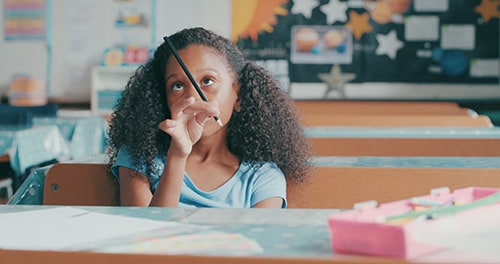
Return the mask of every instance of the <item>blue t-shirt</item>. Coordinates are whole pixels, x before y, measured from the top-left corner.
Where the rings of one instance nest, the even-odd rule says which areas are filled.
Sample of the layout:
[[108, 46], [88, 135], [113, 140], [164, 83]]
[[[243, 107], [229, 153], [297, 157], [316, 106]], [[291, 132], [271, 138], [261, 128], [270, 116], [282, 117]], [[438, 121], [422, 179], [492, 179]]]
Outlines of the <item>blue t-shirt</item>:
[[[242, 162], [233, 176], [221, 186], [214, 190], [207, 192], [200, 190], [185, 172], [179, 202], [179, 207], [202, 207], [225, 208], [250, 208], [259, 202], [272, 197], [281, 197], [283, 200], [282, 208], [286, 208], [286, 181], [283, 173], [274, 162], [260, 163]], [[148, 177], [152, 193], [156, 191], [161, 175], [163, 171], [166, 158], [165, 156], [156, 156], [153, 161], [154, 165], [151, 173], [147, 174], [146, 165], [143, 163], [138, 166], [134, 166], [130, 155], [126, 148], [121, 148], [118, 153], [116, 161], [112, 166], [112, 173], [119, 179], [118, 167], [125, 167], [136, 171]]]

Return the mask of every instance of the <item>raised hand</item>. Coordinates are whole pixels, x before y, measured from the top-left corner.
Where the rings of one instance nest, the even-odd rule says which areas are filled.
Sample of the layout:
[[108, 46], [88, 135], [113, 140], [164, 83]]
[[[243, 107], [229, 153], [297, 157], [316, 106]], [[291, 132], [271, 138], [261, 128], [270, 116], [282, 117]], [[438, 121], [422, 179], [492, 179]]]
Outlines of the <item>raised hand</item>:
[[214, 116], [219, 115], [219, 110], [215, 103], [208, 103], [200, 100], [196, 100], [194, 97], [190, 97], [173, 104], [171, 107], [172, 118], [162, 121], [159, 125], [160, 129], [171, 136], [172, 140], [170, 146], [169, 155], [187, 156], [191, 151], [193, 146], [201, 137], [205, 123]]

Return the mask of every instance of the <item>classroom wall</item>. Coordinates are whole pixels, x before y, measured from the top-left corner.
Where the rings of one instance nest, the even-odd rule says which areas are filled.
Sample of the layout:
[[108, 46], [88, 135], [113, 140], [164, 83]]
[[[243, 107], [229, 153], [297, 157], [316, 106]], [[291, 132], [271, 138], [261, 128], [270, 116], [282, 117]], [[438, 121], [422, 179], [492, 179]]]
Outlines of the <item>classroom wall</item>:
[[[34, 41], [6, 41], [0, 38], [0, 95], [6, 95], [12, 75], [18, 73], [25, 73], [48, 81], [50, 96], [85, 101], [90, 100], [90, 70], [93, 65], [99, 65], [104, 48], [113, 45], [116, 28], [113, 24], [116, 1], [86, 0], [45, 0], [50, 4], [51, 38], [52, 53], [48, 55], [46, 42], [42, 40]], [[184, 27], [201, 26], [209, 28], [229, 38], [231, 30], [231, 0], [219, 0], [215, 1], [205, 0], [143, 0], [145, 4], [153, 4], [157, 9], [150, 19], [154, 19], [156, 27], [151, 29], [151, 34], [139, 41], [154, 46], [159, 43], [164, 35], [170, 34]], [[467, 99], [500, 98], [500, 87], [495, 84], [476, 85], [466, 84], [445, 84], [377, 83], [349, 83], [346, 87], [347, 99], [401, 99]], [[321, 98], [326, 88], [325, 83], [291, 83], [290, 94], [295, 98]], [[3, 23], [3, 0], [0, 9], [0, 23]], [[84, 23], [78, 23], [78, 19], [83, 19]], [[79, 25], [76, 28], [69, 25]]]
[[[3, 38], [3, 15], [4, 0], [0, 0], [0, 20], [2, 35], [0, 42], [0, 95], [6, 95], [13, 74], [26, 73], [36, 78], [46, 79], [48, 72], [50, 79], [50, 97], [62, 97], [72, 100], [90, 100], [90, 72], [92, 66], [100, 64], [104, 48], [112, 46], [115, 41], [116, 29], [114, 25], [116, 1], [86, 0], [46, 0], [51, 7], [49, 12], [52, 26], [51, 33], [52, 59], [49, 66], [47, 44], [44, 40], [29, 40], [7, 41]], [[155, 19], [156, 28], [150, 27], [148, 36], [137, 41], [152, 46], [158, 44], [164, 35], [169, 35], [185, 27], [202, 26], [209, 28], [225, 36], [230, 36], [230, 0], [221, 0], [215, 1], [201, 0], [142, 0], [146, 6], [152, 3], [156, 6], [156, 15], [151, 14], [151, 19]], [[78, 27], [68, 27], [74, 24]], [[156, 43], [151, 43], [156, 39]]]

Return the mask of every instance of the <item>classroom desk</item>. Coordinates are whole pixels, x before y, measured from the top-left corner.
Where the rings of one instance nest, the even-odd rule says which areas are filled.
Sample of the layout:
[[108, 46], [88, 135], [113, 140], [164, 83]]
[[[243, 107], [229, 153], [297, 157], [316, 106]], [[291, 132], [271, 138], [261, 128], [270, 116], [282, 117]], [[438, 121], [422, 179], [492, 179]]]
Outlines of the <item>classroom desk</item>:
[[[316, 167], [324, 167], [328, 166], [343, 167], [376, 167], [399, 168], [500, 168], [500, 157], [345, 157], [323, 156], [312, 157], [311, 164]], [[8, 204], [39, 205], [43, 204], [43, 193], [45, 185], [46, 172], [52, 165], [34, 169], [8, 202]], [[102, 155], [100, 156], [79, 161], [85, 163], [107, 163], [107, 158]]]
[[379, 157], [363, 156], [351, 156], [347, 157], [339, 156], [315, 156], [312, 161], [312, 165], [319, 167], [331, 166], [342, 167], [377, 167], [400, 168], [481, 168], [500, 168], [500, 157], [389, 157], [383, 156]]
[[72, 159], [80, 159], [85, 157], [94, 156], [104, 152], [106, 145], [106, 124], [103, 118], [97, 117], [76, 118], [36, 117], [33, 120], [33, 127], [21, 129], [10, 127], [6, 127], [0, 128], [0, 161], [9, 165], [13, 172], [9, 174], [13, 181], [12, 186], [15, 192], [25, 179], [31, 169], [38, 166]]
[[106, 129], [107, 130], [106, 121], [100, 117], [58, 117], [56, 118], [34, 118], [33, 122], [35, 126], [56, 125], [64, 137], [69, 143], [71, 155], [71, 159], [78, 159], [86, 157], [93, 156], [103, 153], [105, 149], [107, 137]]
[[421, 114], [415, 115], [407, 115], [385, 114], [375, 115], [371, 114], [330, 114], [326, 113], [322, 114], [316, 114], [306, 113], [301, 115], [302, 123], [306, 126], [343, 126], [366, 127], [479, 127], [488, 128], [494, 126], [490, 118], [484, 115], [471, 116], [467, 115], [437, 115], [439, 114], [425, 115]]
[[66, 141], [60, 132], [57, 126], [53, 125], [46, 125], [26, 129], [6, 128], [7, 127], [0, 128], [0, 154], [4, 155], [7, 154], [10, 165], [16, 175], [22, 175], [29, 167], [51, 160], [70, 155], [70, 150]]
[[295, 105], [300, 112], [304, 114], [357, 114], [378, 115], [383, 114], [406, 115], [428, 114], [447, 115], [464, 115], [477, 116], [476, 112], [467, 108], [461, 108], [456, 102], [421, 102], [399, 101], [345, 101], [323, 100], [294, 100]]
[[500, 127], [484, 128], [457, 128], [423, 127], [345, 127], [323, 126], [309, 126], [304, 128], [306, 136], [322, 138], [333, 137], [366, 138], [368, 137], [373, 138], [500, 138]]
[[[0, 250], [0, 258], [7, 263], [48, 263], [52, 264], [81, 263], [203, 263], [413, 263], [434, 263], [447, 262], [460, 263], [500, 261], [500, 254], [491, 250], [484, 254], [479, 254], [472, 248], [461, 250], [447, 249], [408, 261], [402, 259], [336, 254], [331, 248], [327, 220], [328, 216], [340, 212], [333, 209], [215, 209], [185, 208], [89, 207], [22, 206], [2, 205], [0, 209], [0, 215], [9, 213], [24, 212], [39, 213], [44, 210], [74, 210], [78, 212], [82, 210], [87, 214], [86, 218], [74, 224], [82, 228], [66, 229], [65, 233], [58, 233], [58, 227], [51, 228], [49, 223], [43, 223], [44, 228], [49, 228], [52, 235], [57, 237], [78, 236], [78, 232], [83, 228], [90, 232], [104, 228], [105, 224], [89, 223], [96, 218], [107, 217], [134, 218], [129, 222], [138, 223], [149, 220], [173, 223], [174, 228], [160, 228], [96, 241], [59, 248], [49, 244], [5, 248]], [[27, 236], [20, 241], [30, 239], [40, 223], [48, 221], [38, 217], [28, 217], [21, 219], [27, 228], [15, 226], [16, 222], [5, 228], [22, 228], [20, 236]], [[187, 247], [175, 246], [160, 248], [169, 241], [184, 241], [189, 243]], [[174, 250], [171, 254], [165, 254], [164, 250]], [[9, 242], [9, 237], [2, 236], [2, 240]], [[60, 228], [71, 226], [74, 221], [67, 224]], [[153, 243], [145, 246], [146, 241]], [[29, 225], [29, 221], [33, 221], [33, 225]], [[50, 219], [54, 216], [44, 216]]]
[[9, 161], [16, 175], [22, 175], [29, 167], [48, 161], [55, 159], [78, 159], [99, 154], [104, 152], [106, 141], [106, 129], [105, 121], [101, 118], [97, 117], [87, 118], [67, 118], [37, 117], [33, 119], [33, 127], [29, 128], [0, 127], [0, 151], [1, 161]]
[[500, 128], [496, 127], [492, 128], [455, 128], [451, 129], [437, 128], [371, 128], [321, 127], [308, 127], [305, 132], [311, 144], [313, 155], [322, 156], [470, 156], [488, 156], [492, 157], [496, 156], [500, 156]]

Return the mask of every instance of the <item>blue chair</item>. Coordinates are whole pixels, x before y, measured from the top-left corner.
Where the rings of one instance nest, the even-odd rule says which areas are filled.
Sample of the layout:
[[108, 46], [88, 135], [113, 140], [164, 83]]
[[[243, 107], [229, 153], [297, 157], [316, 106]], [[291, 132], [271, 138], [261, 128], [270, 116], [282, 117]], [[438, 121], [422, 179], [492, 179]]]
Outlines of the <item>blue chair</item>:
[[[13, 182], [11, 178], [7, 178], [3, 179], [0, 179], [0, 192], [3, 190], [7, 191], [4, 199], [7, 201], [12, 197], [13, 193], [13, 186], [12, 184]], [[1, 200], [3, 198], [1, 197], [0, 197]]]
[[2, 161], [4, 160], [0, 161], [0, 200], [5, 199], [8, 201], [12, 196], [14, 191], [14, 184], [13, 180], [14, 176], [14, 173], [10, 167], [10, 165], [8, 161]]

